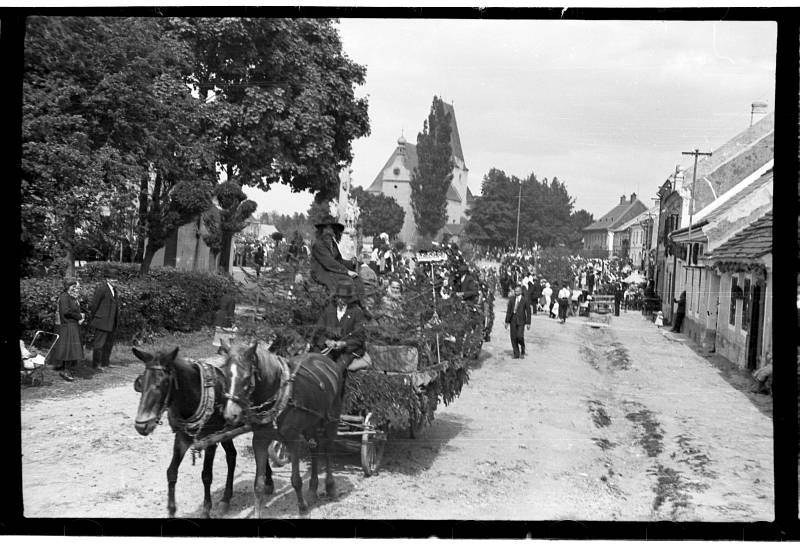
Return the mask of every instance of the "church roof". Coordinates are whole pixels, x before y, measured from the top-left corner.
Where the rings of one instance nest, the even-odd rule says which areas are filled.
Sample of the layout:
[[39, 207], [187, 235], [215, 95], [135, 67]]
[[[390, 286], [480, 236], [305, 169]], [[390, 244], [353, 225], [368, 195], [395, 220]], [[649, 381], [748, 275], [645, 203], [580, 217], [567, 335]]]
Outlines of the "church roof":
[[[398, 145], [394, 150], [378, 173], [373, 181], [366, 190], [370, 192], [382, 192], [383, 173], [395, 160], [401, 145], [405, 148], [405, 158], [403, 162], [405, 167], [411, 172], [418, 166], [418, 158], [415, 144], [407, 143], [402, 135], [401, 138], [405, 143], [402, 145], [398, 139]], [[445, 112], [450, 114], [451, 118], [451, 145], [453, 156], [465, 163], [454, 111], [452, 104], [444, 103]], [[460, 201], [462, 200], [451, 183], [446, 199]], [[468, 190], [468, 195], [472, 194]], [[469, 196], [466, 201], [469, 202]]]

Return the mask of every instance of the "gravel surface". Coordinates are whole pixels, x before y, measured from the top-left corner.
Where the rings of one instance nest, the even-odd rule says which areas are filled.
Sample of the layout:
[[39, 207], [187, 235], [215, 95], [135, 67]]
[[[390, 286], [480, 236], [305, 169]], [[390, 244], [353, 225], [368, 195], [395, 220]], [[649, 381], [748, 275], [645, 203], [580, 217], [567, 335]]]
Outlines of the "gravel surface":
[[[493, 342], [486, 344], [460, 397], [448, 406], [439, 405], [434, 423], [413, 439], [405, 435], [390, 435], [379, 474], [365, 478], [357, 453], [341, 451], [334, 467], [339, 497], [327, 498], [321, 484], [319, 500], [309, 500], [309, 518], [360, 519], [669, 520], [734, 521], [772, 520], [774, 516], [771, 397], [749, 393], [746, 376], [720, 359], [697, 354], [683, 336], [659, 329], [633, 311], [617, 317], [570, 318], [564, 325], [538, 314], [526, 334], [528, 357], [514, 361], [503, 323], [505, 300], [497, 300]], [[138, 435], [132, 426], [139, 397], [131, 385], [141, 368], [127, 346], [118, 346], [111, 358], [120, 364], [99, 375], [84, 371], [74, 383], [64, 383], [50, 371], [45, 386], [22, 388], [23, 495], [26, 516], [85, 518], [166, 517], [166, 469], [170, 459], [173, 436], [166, 423], [147, 438]], [[234, 439], [239, 453], [229, 518], [247, 518], [253, 515], [252, 485], [255, 468], [248, 434]], [[179, 518], [202, 516], [201, 459], [193, 466], [188, 453], [181, 467], [176, 492]], [[297, 518], [298, 513], [288, 465], [274, 470], [275, 493], [267, 503], [266, 515], [273, 518]], [[184, 353], [193, 357], [212, 356], [210, 331], [163, 339], [143, 349], [181, 345]], [[216, 507], [224, 489], [225, 457], [220, 447], [216, 460], [212, 497]], [[300, 465], [307, 489], [306, 463]]]

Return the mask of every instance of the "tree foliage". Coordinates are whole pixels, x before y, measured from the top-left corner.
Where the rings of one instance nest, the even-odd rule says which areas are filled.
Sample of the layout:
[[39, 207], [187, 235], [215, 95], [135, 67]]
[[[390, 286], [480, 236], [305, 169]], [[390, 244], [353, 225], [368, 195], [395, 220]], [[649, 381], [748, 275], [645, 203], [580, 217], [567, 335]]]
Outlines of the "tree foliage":
[[555, 247], [561, 244], [574, 248], [580, 245], [582, 227], [593, 219], [585, 210], [572, 214], [574, 199], [569, 194], [565, 185], [556, 178], [539, 180], [533, 172], [525, 180], [508, 175], [500, 169], [492, 168], [482, 181], [482, 194], [475, 199], [468, 213], [470, 218], [466, 228], [467, 236], [476, 243], [492, 247], [504, 247], [513, 246], [516, 235], [518, 202], [520, 211], [519, 230], [519, 246], [530, 247], [536, 244], [545, 247]]
[[394, 198], [386, 195], [369, 193], [361, 187], [354, 187], [351, 191], [351, 197], [356, 199], [361, 212], [360, 218], [363, 235], [371, 237], [386, 232], [392, 240], [401, 231], [405, 217], [405, 210], [398, 204]]
[[417, 134], [417, 147], [418, 165], [412, 173], [410, 182], [411, 190], [411, 204], [417, 229], [423, 237], [432, 238], [443, 228], [447, 220], [446, 195], [451, 183], [454, 164], [450, 140], [451, 130], [450, 113], [446, 111], [442, 100], [434, 95], [429, 115], [423, 126], [423, 131]]
[[365, 68], [351, 61], [345, 54], [333, 20], [324, 19], [214, 18], [174, 18], [170, 23], [189, 45], [194, 53], [192, 80], [203, 100], [212, 98], [213, 114], [205, 129], [215, 143], [215, 157], [226, 173], [227, 179], [266, 190], [275, 182], [289, 184], [295, 191], [308, 190], [332, 195], [338, 183], [339, 168], [352, 160], [351, 140], [369, 134], [367, 98], [355, 98], [354, 86], [364, 84]]

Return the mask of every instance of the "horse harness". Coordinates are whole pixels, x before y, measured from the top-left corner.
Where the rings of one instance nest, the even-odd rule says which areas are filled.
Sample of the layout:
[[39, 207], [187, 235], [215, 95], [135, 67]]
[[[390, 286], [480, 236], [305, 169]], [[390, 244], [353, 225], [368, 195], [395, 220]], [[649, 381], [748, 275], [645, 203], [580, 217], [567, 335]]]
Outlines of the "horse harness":
[[[332, 370], [326, 366], [315, 366], [300, 364], [290, 373], [285, 358], [278, 357], [282, 369], [279, 390], [267, 401], [251, 408], [250, 420], [254, 423], [260, 425], [271, 425], [277, 430], [277, 420], [289, 407], [310, 413], [322, 419], [333, 421], [328, 414], [323, 414], [318, 411], [303, 405], [294, 398], [294, 385], [297, 375], [302, 370], [301, 376], [316, 383], [322, 392], [326, 389], [326, 384], [335, 392], [337, 388], [338, 380]], [[271, 406], [268, 410], [261, 412], [255, 411], [265, 406]], [[231, 397], [231, 400], [238, 401], [239, 399]]]
[[[201, 397], [195, 412], [184, 420], [170, 410], [168, 414], [170, 425], [174, 431], [182, 431], [194, 440], [201, 431], [211, 416], [213, 415], [216, 398], [215, 390], [217, 373], [224, 377], [222, 370], [205, 361], [191, 360], [189, 361], [198, 368], [201, 381]], [[177, 389], [177, 381], [175, 381], [175, 386]]]
[[[201, 381], [201, 398], [195, 411], [192, 415], [184, 419], [179, 417], [170, 409], [168, 413], [169, 424], [174, 432], [182, 432], [195, 439], [214, 412], [215, 399], [216, 373], [223, 374], [220, 369], [204, 361], [190, 360], [192, 364], [198, 367]], [[173, 389], [178, 390], [178, 384], [173, 372], [160, 365], [153, 365], [146, 368], [145, 371], [160, 370], [169, 376], [169, 384], [165, 398], [157, 412], [156, 423], [160, 424], [163, 413], [169, 407]], [[141, 391], [142, 386], [141, 375], [135, 381], [134, 388]]]

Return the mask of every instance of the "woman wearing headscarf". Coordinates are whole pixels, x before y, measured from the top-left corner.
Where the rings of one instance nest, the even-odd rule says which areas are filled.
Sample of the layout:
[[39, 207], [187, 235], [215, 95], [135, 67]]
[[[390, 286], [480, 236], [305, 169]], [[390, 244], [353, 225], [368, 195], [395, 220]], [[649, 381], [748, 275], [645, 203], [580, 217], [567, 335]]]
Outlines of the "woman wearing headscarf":
[[60, 318], [59, 337], [54, 347], [51, 356], [56, 368], [60, 370], [59, 374], [64, 380], [73, 381], [72, 371], [79, 360], [83, 359], [83, 349], [79, 326], [84, 321], [85, 315], [80, 312], [80, 306], [78, 301], [79, 287], [76, 278], [66, 278], [64, 282], [64, 291], [59, 295], [58, 304], [58, 313]]

